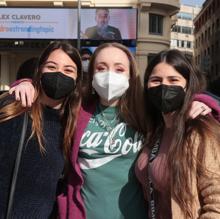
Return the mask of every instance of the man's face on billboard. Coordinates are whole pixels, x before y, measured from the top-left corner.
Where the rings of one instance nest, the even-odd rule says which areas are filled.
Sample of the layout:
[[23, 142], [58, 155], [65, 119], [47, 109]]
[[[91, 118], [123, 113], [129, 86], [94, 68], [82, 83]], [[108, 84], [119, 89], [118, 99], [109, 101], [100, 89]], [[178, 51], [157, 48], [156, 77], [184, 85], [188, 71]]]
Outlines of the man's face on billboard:
[[97, 25], [98, 27], [103, 28], [107, 26], [109, 21], [109, 12], [106, 10], [105, 10], [99, 9], [101, 10], [97, 10], [96, 15], [96, 19]]

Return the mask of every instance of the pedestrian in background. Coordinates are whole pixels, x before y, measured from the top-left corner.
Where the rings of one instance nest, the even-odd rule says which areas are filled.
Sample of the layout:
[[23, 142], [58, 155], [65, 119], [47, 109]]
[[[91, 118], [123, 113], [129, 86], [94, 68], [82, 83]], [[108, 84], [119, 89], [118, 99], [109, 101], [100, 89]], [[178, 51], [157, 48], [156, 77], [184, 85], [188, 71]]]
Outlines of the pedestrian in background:
[[20, 65], [16, 74], [16, 80], [19, 80], [23, 78], [28, 78], [33, 79], [37, 66], [38, 62], [38, 58], [36, 57], [31, 57], [33, 58], [29, 58], [26, 60]]
[[89, 75], [88, 70], [90, 61], [92, 54], [91, 50], [88, 48], [82, 48], [80, 51], [80, 53], [82, 61], [82, 68], [83, 72], [82, 87], [82, 91], [86, 90], [89, 82]]

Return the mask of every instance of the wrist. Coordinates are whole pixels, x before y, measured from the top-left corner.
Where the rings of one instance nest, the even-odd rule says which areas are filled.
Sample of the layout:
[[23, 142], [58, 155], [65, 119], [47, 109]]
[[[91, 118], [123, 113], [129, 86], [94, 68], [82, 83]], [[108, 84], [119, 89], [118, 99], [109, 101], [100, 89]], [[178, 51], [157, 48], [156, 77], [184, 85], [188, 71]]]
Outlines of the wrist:
[[23, 82], [27, 82], [25, 81], [32, 83], [32, 79], [28, 78], [22, 78], [24, 79], [20, 79], [15, 81], [11, 84], [10, 83], [10, 88], [12, 88], [18, 85]]

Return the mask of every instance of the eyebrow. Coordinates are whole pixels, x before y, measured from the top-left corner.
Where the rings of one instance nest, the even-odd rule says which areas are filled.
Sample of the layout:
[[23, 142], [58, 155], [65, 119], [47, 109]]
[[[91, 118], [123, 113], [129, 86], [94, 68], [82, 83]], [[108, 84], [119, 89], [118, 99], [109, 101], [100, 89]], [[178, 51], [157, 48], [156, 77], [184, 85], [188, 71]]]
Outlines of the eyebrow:
[[150, 78], [148, 79], [157, 78], [162, 78], [159, 76], [152, 75], [148, 77]]
[[[181, 78], [181, 76], [175, 75], [171, 75], [167, 76], [167, 78]], [[149, 78], [158, 77], [156, 78], [161, 78], [163, 76], [159, 76], [152, 74], [154, 75], [149, 76]]]
[[[76, 67], [72, 65], [64, 65], [64, 67], [70, 67], [77, 71], [77, 67]], [[44, 63], [46, 64], [50, 64], [51, 63], [57, 65], [58, 65], [56, 62], [52, 61], [48, 61]]]
[[[122, 65], [122, 66], [126, 67], [123, 63], [119, 62], [115, 63], [114, 62], [114, 66], [118, 65]], [[96, 65], [101, 65], [99, 64], [107, 65], [107, 63], [105, 62], [100, 62], [96, 63]]]

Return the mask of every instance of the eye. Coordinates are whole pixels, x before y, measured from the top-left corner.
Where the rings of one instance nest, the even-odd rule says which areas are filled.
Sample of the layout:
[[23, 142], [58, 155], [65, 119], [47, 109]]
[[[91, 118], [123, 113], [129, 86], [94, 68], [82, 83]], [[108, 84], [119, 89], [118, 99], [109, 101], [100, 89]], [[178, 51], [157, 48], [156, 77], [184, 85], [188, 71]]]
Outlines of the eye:
[[121, 73], [125, 71], [123, 68], [117, 68], [116, 71], [117, 73]]
[[171, 83], [174, 83], [179, 82], [179, 79], [175, 78], [171, 78], [173, 79], [170, 79]]
[[56, 66], [52, 65], [47, 65], [44, 67], [51, 71], [55, 71], [56, 70]]
[[73, 68], [65, 68], [64, 71], [65, 74], [72, 74], [72, 75], [77, 73], [77, 70]]
[[72, 69], [65, 69], [66, 72], [71, 72], [69, 73], [76, 72]]
[[97, 72], [103, 72], [107, 70], [108, 69], [104, 66], [97, 66], [95, 70]]
[[158, 78], [153, 78], [148, 81], [151, 83], [160, 83], [162, 81]]

